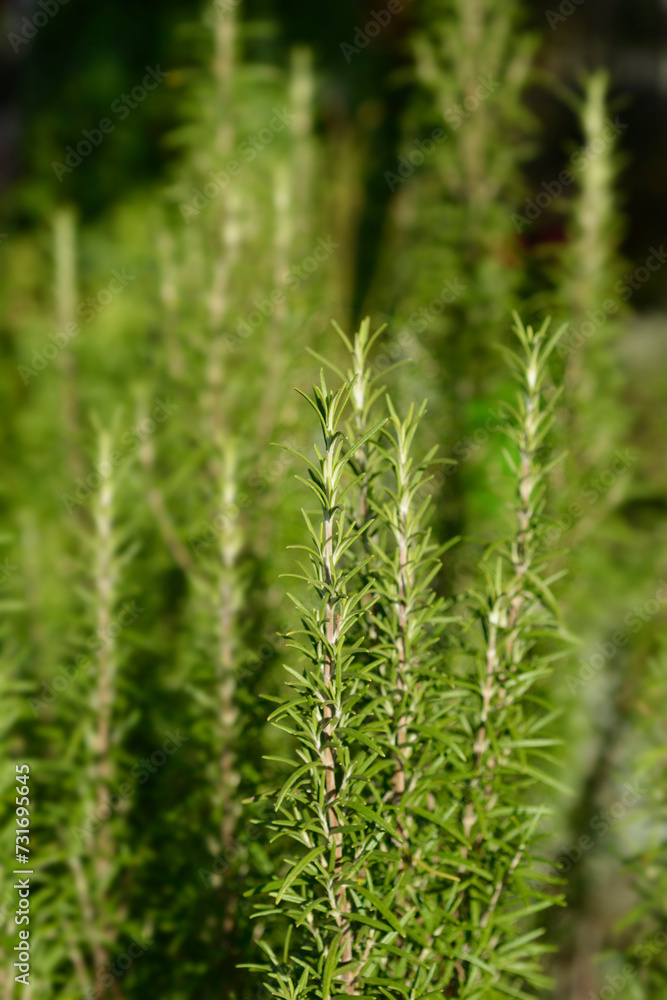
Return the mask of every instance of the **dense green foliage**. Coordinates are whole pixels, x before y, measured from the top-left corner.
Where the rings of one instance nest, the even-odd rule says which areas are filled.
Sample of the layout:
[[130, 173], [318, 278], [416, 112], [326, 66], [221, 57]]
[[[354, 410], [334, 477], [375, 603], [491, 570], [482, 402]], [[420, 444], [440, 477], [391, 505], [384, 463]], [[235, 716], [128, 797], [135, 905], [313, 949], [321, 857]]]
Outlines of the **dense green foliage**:
[[[433, 452], [416, 463], [411, 451], [424, 407], [401, 420], [388, 399], [388, 419], [358, 435], [380, 393], [366, 368], [370, 340], [366, 323], [350, 349], [355, 362], [353, 379], [333, 394], [323, 380], [310, 401], [321, 425], [323, 442], [315, 464], [307, 459], [311, 490], [320, 508], [317, 524], [304, 512], [312, 543], [305, 547], [313, 568], [303, 579], [315, 603], [310, 607], [295, 598], [304, 625], [294, 646], [309, 662], [294, 683], [297, 693], [274, 713], [275, 724], [296, 739], [298, 759], [275, 801], [274, 831], [295, 841], [302, 849], [285, 875], [265, 887], [276, 905], [260, 915], [284, 914], [289, 925], [282, 958], [262, 941], [274, 963], [274, 997], [329, 997], [342, 993], [389, 996], [524, 996], [520, 984], [546, 985], [536, 962], [542, 930], [525, 921], [554, 900], [536, 888], [541, 879], [530, 856], [544, 803], [544, 793], [533, 801], [528, 790], [535, 780], [555, 784], [532, 758], [559, 741], [543, 734], [551, 719], [542, 699], [530, 697], [555, 655], [537, 647], [558, 634], [549, 580], [542, 577], [537, 553], [548, 465], [542, 457], [557, 395], [543, 401], [548, 358], [559, 337], [516, 326], [522, 354], [510, 354], [522, 387], [507, 433], [515, 445], [511, 462], [516, 482], [514, 535], [492, 548], [484, 565], [484, 590], [468, 595], [469, 609], [453, 620], [431, 590], [440, 556], [424, 523], [429, 507], [427, 471]], [[353, 396], [356, 419], [346, 435], [340, 428], [342, 409]], [[466, 638], [447, 642], [447, 627], [456, 622]]]
[[[168, 70], [152, 98], [174, 116], [167, 181], [156, 190], [133, 188], [98, 219], [81, 222], [87, 162], [69, 170], [58, 205], [29, 170], [3, 257], [0, 392], [3, 399], [0, 732], [2, 750], [0, 996], [16, 1000], [26, 987], [15, 981], [16, 912], [17, 809], [29, 809], [31, 991], [39, 1000], [358, 997], [589, 1000], [607, 985], [623, 1000], [662, 1000], [667, 982], [665, 876], [664, 582], [661, 378], [649, 335], [643, 396], [627, 359], [638, 274], [623, 277], [616, 186], [622, 160], [605, 73], [591, 73], [576, 93], [560, 89], [581, 130], [572, 179], [548, 205], [566, 218], [560, 242], [533, 246], [525, 167], [539, 145], [539, 125], [526, 100], [539, 43], [519, 0], [426, 0], [399, 27], [407, 39], [400, 69], [386, 84], [402, 94], [391, 157], [361, 138], [360, 124], [384, 113], [371, 96], [346, 122], [329, 67], [303, 43], [289, 47], [271, 21], [219, 0], [188, 28], [188, 68]], [[393, 30], [388, 12], [340, 44], [340, 58], [364, 78], [365, 49]], [[361, 231], [380, 232], [376, 252], [357, 256]], [[663, 265], [663, 247], [647, 250], [649, 276]], [[49, 162], [64, 157], [49, 137], [41, 153]], [[14, 793], [15, 768], [26, 764], [30, 774]], [[152, 120], [148, 101], [130, 129]], [[373, 333], [366, 311], [388, 324]]]

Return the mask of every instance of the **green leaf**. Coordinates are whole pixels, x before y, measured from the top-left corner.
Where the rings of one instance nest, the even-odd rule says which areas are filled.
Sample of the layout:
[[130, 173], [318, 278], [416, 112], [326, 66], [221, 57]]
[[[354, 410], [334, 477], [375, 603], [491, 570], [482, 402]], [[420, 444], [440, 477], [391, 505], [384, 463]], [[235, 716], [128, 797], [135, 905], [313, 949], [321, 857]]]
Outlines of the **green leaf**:
[[310, 851], [297, 863], [294, 866], [287, 875], [282, 883], [282, 887], [275, 900], [276, 904], [280, 902], [287, 891], [305, 869], [328, 849], [326, 844], [314, 848]]
[[329, 1000], [332, 980], [338, 964], [339, 949], [342, 933], [339, 933], [334, 937], [329, 946], [329, 952], [324, 967], [322, 975], [322, 988], [323, 1000]]

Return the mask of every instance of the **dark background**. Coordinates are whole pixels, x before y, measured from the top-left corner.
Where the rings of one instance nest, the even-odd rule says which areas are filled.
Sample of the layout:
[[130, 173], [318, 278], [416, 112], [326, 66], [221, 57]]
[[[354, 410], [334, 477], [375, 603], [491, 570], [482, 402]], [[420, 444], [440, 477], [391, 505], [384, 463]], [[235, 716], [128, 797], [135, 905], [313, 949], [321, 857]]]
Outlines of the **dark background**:
[[[4, 17], [0, 61], [0, 217], [4, 230], [33, 225], [58, 202], [75, 199], [84, 222], [102, 214], [118, 199], [167, 177], [177, 151], [169, 138], [180, 118], [182, 86], [198, 57], [197, 7], [179, 0], [143, 0], [141, 6], [124, 0], [91, 3], [69, 0], [29, 44], [22, 44], [16, 54], [6, 36], [39, 8], [34, 0], [11, 0], [2, 5]], [[667, 4], [666, 0], [587, 0], [552, 30], [545, 11], [558, 11], [559, 3], [527, 3], [527, 15], [543, 40], [540, 66], [562, 84], [576, 86], [582, 69], [604, 65], [611, 71], [618, 112], [629, 125], [621, 140], [627, 163], [621, 178], [621, 202], [625, 216], [624, 254], [636, 265], [644, 260], [650, 246], [664, 238], [667, 191]], [[409, 55], [405, 41], [418, 0], [404, 5], [406, 12], [375, 40], [363, 59], [344, 61], [339, 41], [352, 39], [356, 25], [366, 23], [373, 3], [304, 4], [298, 0], [246, 0], [243, 17], [267, 19], [274, 31], [257, 44], [259, 56], [281, 60], [289, 42], [309, 42], [318, 54], [319, 128], [333, 130], [346, 118], [367, 134], [374, 155], [370, 162], [378, 177], [396, 160], [400, 112], [410, 93]], [[139, 82], [148, 64], [170, 70], [170, 87], [161, 88], [133, 114], [133, 128], [119, 129], [105, 147], [104, 157], [91, 156], [81, 171], [59, 183], [50, 165], [83, 128], [92, 128], [107, 112], [112, 101]], [[569, 109], [544, 86], [536, 85], [529, 98], [542, 127], [542, 154], [528, 169], [528, 181], [536, 187], [561, 169], [567, 142], [577, 139], [576, 123]], [[358, 259], [370, 272], [382, 234], [387, 187], [369, 176], [367, 209], [358, 231]], [[640, 310], [659, 307], [666, 290], [663, 276], [640, 291], [636, 305]], [[559, 219], [544, 215], [536, 239], [558, 239]], [[362, 265], [359, 283], [367, 279]]]

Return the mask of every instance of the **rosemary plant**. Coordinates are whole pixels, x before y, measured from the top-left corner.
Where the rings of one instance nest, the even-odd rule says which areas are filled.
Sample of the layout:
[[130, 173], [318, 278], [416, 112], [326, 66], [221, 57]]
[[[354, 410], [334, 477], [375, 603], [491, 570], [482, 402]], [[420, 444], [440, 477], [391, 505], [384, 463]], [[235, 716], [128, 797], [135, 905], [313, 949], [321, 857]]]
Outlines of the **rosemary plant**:
[[659, 639], [656, 654], [650, 657], [633, 708], [642, 720], [632, 719], [632, 730], [639, 733], [635, 755], [625, 773], [630, 776], [630, 781], [620, 785], [624, 774], [618, 775], [615, 790], [617, 801], [632, 803], [621, 821], [615, 845], [615, 860], [625, 873], [634, 904], [614, 928], [613, 943], [609, 951], [615, 970], [623, 959], [626, 971], [628, 962], [633, 970], [630, 976], [651, 1000], [662, 995], [667, 985], [666, 924], [667, 920], [666, 889], [667, 842], [665, 836], [665, 821], [667, 814], [664, 791], [666, 772], [666, 728], [662, 708], [667, 688], [667, 670], [664, 641]]
[[[119, 995], [116, 977], [108, 970], [118, 944], [133, 928], [118, 886], [132, 865], [125, 845], [128, 837], [127, 814], [131, 794], [120, 789], [134, 788], [135, 778], [126, 786], [124, 743], [134, 715], [122, 712], [122, 673], [127, 655], [127, 635], [139, 613], [135, 603], [123, 599], [125, 568], [133, 554], [133, 544], [119, 523], [118, 472], [114, 467], [114, 445], [110, 431], [100, 431], [96, 465], [101, 482], [91, 503], [91, 525], [82, 525], [78, 532], [90, 570], [90, 580], [79, 590], [84, 603], [77, 652], [55, 679], [49, 703], [41, 712], [71, 729], [61, 762], [51, 765], [65, 794], [50, 804], [50, 833], [55, 839], [42, 863], [66, 864], [68, 892], [59, 898], [45, 892], [40, 920], [48, 927], [58, 922], [64, 932], [63, 951], [49, 972], [56, 982], [63, 977], [65, 987], [102, 998]], [[66, 957], [68, 968], [59, 967]]]
[[[618, 150], [624, 117], [612, 114], [609, 76], [600, 69], [584, 81], [582, 94], [565, 93], [565, 99], [576, 113], [583, 142], [570, 159], [576, 166], [577, 192], [567, 206], [567, 241], [557, 248], [554, 274], [556, 313], [568, 323], [557, 349], [563, 363], [566, 402], [559, 432], [568, 447], [568, 456], [553, 478], [557, 507], [553, 524], [544, 537], [544, 548], [567, 550], [568, 582], [561, 595], [566, 615], [581, 638], [592, 647], [615, 631], [619, 612], [616, 596], [632, 589], [627, 566], [620, 573], [616, 539], [628, 530], [622, 510], [636, 487], [631, 450], [624, 447], [631, 432], [622, 400], [624, 377], [617, 353], [632, 287], [621, 279], [620, 239], [622, 228], [616, 194], [621, 156]], [[553, 678], [553, 696], [567, 705], [565, 736], [570, 767], [578, 776], [576, 800], [554, 809], [556, 831], [565, 851], [588, 834], [602, 803], [614, 793], [616, 763], [626, 736], [628, 707], [621, 692], [643, 672], [622, 657], [608, 667], [612, 676], [595, 678], [586, 694], [575, 670], [565, 689], [560, 678]], [[600, 907], [598, 898], [616, 865], [612, 850], [602, 841], [575, 866], [559, 859], [567, 875], [567, 919], [552, 916], [559, 953], [553, 963], [559, 991], [567, 990], [574, 966], [581, 981], [595, 983], [599, 949], [603, 940], [613, 940], [611, 908]], [[596, 702], [593, 744], [588, 729], [591, 717], [591, 697]], [[646, 556], [642, 570], [648, 588], [654, 579]], [[586, 768], [581, 766], [584, 746], [596, 748]], [[609, 468], [622, 469], [609, 485]], [[617, 462], [622, 455], [631, 461]]]
[[[31, 764], [33, 995], [56, 1000], [482, 1000], [589, 994], [606, 969], [633, 963], [636, 1000], [662, 1000], [664, 989], [664, 730], [658, 707], [666, 683], [648, 664], [662, 623], [660, 535], [663, 483], [659, 377], [649, 392], [642, 377], [628, 393], [638, 418], [631, 423], [620, 395], [616, 352], [653, 367], [655, 343], [616, 337], [643, 267], [622, 281], [618, 272], [617, 168], [607, 80], [595, 72], [573, 100], [583, 139], [565, 241], [552, 253], [548, 281], [529, 248], [545, 227], [520, 213], [532, 118], [524, 100], [536, 39], [525, 27], [523, 0], [428, 0], [351, 26], [346, 5], [331, 5], [331, 38], [353, 31], [356, 44], [318, 56], [287, 39], [317, 38], [319, 26], [283, 10], [259, 17], [238, 0], [206, 0], [202, 17], [166, 45], [172, 67], [146, 107], [155, 107], [155, 126], [172, 119], [170, 184], [149, 192], [152, 154], [129, 184], [93, 211], [94, 170], [111, 177], [116, 156], [132, 156], [142, 109], [52, 189], [41, 170], [16, 189], [14, 227], [0, 234], [2, 525], [17, 536], [16, 550], [0, 566], [0, 838], [7, 861], [14, 845], [13, 763]], [[554, 861], [635, 778], [650, 790], [569, 875], [566, 918], [548, 908], [560, 900]], [[615, 649], [584, 693], [576, 675], [551, 670], [568, 637], [560, 622], [554, 592], [593, 646], [603, 614]], [[555, 335], [517, 323], [517, 353], [507, 352], [520, 392], [502, 420], [489, 408], [492, 398], [511, 398], [511, 373], [494, 363], [510, 311], [553, 312], [569, 328]], [[0, 884], [0, 1000], [18, 1000], [24, 987], [11, 976], [16, 900], [9, 871]], [[367, 321], [332, 347], [323, 331], [333, 310], [354, 317], [366, 296], [394, 330], [384, 343]], [[285, 391], [311, 382], [304, 345], [313, 347], [327, 372], [309, 398], [321, 434], [315, 453], [300, 398]], [[565, 383], [569, 459], [555, 467], [548, 453], [558, 396], [549, 370]], [[621, 438], [645, 449], [648, 471], [638, 490], [630, 475], [609, 473]], [[298, 618], [284, 649], [284, 573], [296, 541], [305, 565], [290, 585]], [[617, 631], [633, 600], [652, 597], [640, 637], [615, 650]], [[75, 207], [50, 211], [45, 232], [32, 223], [53, 192], [83, 195], [80, 225]], [[555, 768], [565, 755], [578, 792], [572, 812]], [[153, 941], [146, 955], [116, 967], [132, 938]], [[578, 695], [556, 733], [557, 709], [572, 678]], [[569, 524], [553, 532], [546, 480]], [[160, 748], [168, 731], [181, 735], [184, 750], [166, 758]], [[587, 506], [588, 474], [612, 485]], [[55, 118], [32, 145], [48, 154]], [[568, 586], [552, 589], [570, 547]], [[86, 442], [99, 413], [97, 453], [88, 456]], [[132, 411], [123, 438], [109, 416]], [[66, 24], [65, 12], [52, 22], [35, 45]], [[512, 528], [498, 525], [511, 491]], [[303, 452], [306, 473], [296, 483], [290, 473]], [[510, 474], [500, 478], [503, 428]], [[160, 774], [143, 770], [156, 750]], [[417, 363], [387, 378], [396, 361]]]
[[[196, 150], [185, 160], [171, 194], [180, 200], [177, 225], [166, 215], [162, 225], [161, 256], [163, 323], [169, 347], [166, 381], [173, 388], [184, 418], [171, 425], [164, 453], [152, 445], [144, 450], [151, 505], [166, 547], [185, 578], [189, 610], [179, 636], [178, 674], [193, 703], [191, 715], [200, 752], [205, 760], [206, 798], [196, 797], [202, 811], [199, 891], [214, 897], [217, 914], [203, 923], [206, 941], [224, 940], [220, 961], [228, 964], [241, 958], [250, 933], [239, 904], [246, 857], [241, 799], [251, 788], [264, 724], [253, 697], [254, 672], [244, 667], [257, 657], [258, 638], [270, 625], [266, 605], [271, 596], [263, 581], [267, 542], [274, 519], [283, 515], [277, 492], [253, 489], [255, 468], [266, 462], [266, 445], [288, 426], [280, 387], [289, 357], [284, 329], [304, 310], [300, 296], [289, 310], [287, 278], [294, 261], [295, 230], [300, 250], [307, 238], [304, 215], [308, 209], [311, 78], [307, 54], [296, 55], [289, 80], [273, 65], [252, 65], [246, 54], [248, 28], [233, 5], [221, 15], [211, 3], [206, 7], [207, 29], [202, 39], [211, 47], [210, 64], [197, 83], [198, 105], [190, 112], [187, 133], [196, 136]], [[246, 385], [259, 380], [258, 407], [246, 406]], [[168, 454], [180, 455], [189, 451], [187, 482], [181, 464], [171, 465]], [[270, 151], [256, 145], [258, 133], [268, 134]], [[272, 236], [264, 238], [267, 219]], [[194, 256], [202, 266], [193, 273]], [[254, 268], [242, 266], [252, 257]]]
[[[431, 470], [437, 461], [434, 447], [418, 461], [413, 454], [427, 404], [411, 408], [402, 420], [387, 396], [388, 421], [363, 448], [363, 462], [356, 458], [362, 478], [359, 491], [373, 518], [368, 537], [369, 564], [364, 572], [371, 585], [373, 598], [366, 602], [364, 620], [368, 651], [378, 674], [376, 715], [385, 721], [379, 740], [391, 765], [375, 780], [373, 807], [393, 836], [382, 848], [373, 871], [374, 896], [367, 898], [377, 908], [374, 938], [363, 980], [378, 987], [384, 995], [433, 996], [450, 981], [451, 929], [443, 920], [457, 876], [450, 864], [451, 847], [437, 803], [442, 803], [456, 761], [465, 759], [453, 728], [459, 700], [466, 693], [442, 667], [450, 641], [445, 627], [454, 623], [433, 587], [445, 551], [459, 540], [455, 538], [440, 547], [434, 542], [428, 523], [432, 510]], [[376, 336], [369, 337], [367, 319], [352, 343], [347, 342], [356, 379], [352, 395], [354, 414], [349, 433], [352, 442], [369, 422], [381, 393], [368, 355]], [[382, 927], [380, 916], [390, 910], [398, 922]]]
[[[484, 564], [487, 591], [471, 595], [475, 610], [464, 647], [474, 669], [464, 669], [442, 629], [453, 621], [431, 587], [443, 554], [428, 532], [428, 472], [434, 452], [417, 462], [411, 455], [425, 405], [401, 419], [388, 399], [388, 419], [372, 427], [378, 393], [368, 367], [369, 331], [367, 321], [349, 347], [354, 375], [334, 394], [322, 379], [310, 403], [319, 417], [324, 443], [304, 482], [319, 500], [320, 523], [308, 516], [310, 569], [300, 577], [314, 601], [295, 598], [308, 644], [294, 643], [308, 664], [301, 673], [290, 670], [297, 695], [280, 706], [271, 719], [295, 740], [298, 758], [275, 801], [274, 832], [293, 841], [285, 873], [265, 887], [274, 904], [257, 915], [277, 919], [285, 929], [282, 954], [260, 939], [271, 963], [267, 968], [275, 997], [331, 997], [343, 994], [420, 997], [529, 996], [521, 987], [546, 985], [539, 964], [541, 927], [530, 927], [531, 917], [554, 902], [537, 884], [550, 880], [536, 872], [532, 853], [544, 804], [529, 788], [557, 783], [537, 762], [557, 741], [543, 732], [553, 717], [533, 689], [547, 676], [555, 653], [548, 642], [563, 634], [538, 546], [550, 463], [543, 456], [558, 393], [545, 398], [549, 357], [562, 331], [547, 340], [547, 325], [537, 332], [516, 322], [521, 354], [508, 352], [522, 388], [509, 432], [516, 449], [510, 459], [517, 484], [516, 533], [506, 545], [493, 546]], [[347, 438], [338, 428], [346, 400], [355, 399]]]
[[[584, 141], [579, 156], [579, 190], [570, 208], [568, 239], [560, 253], [557, 294], [562, 312], [569, 322], [568, 329], [559, 346], [559, 353], [565, 363], [571, 431], [577, 442], [577, 453], [573, 457], [580, 476], [608, 458], [623, 428], [618, 425], [622, 411], [618, 404], [620, 377], [610, 346], [617, 338], [621, 319], [633, 289], [618, 280], [621, 274], [619, 247], [621, 228], [615, 189], [619, 172], [618, 135], [619, 128], [610, 115], [609, 78], [603, 70], [586, 79], [583, 97], [568, 94], [568, 99], [576, 111]], [[601, 422], [606, 433], [600, 434]]]
[[[523, 187], [521, 167], [528, 155], [533, 122], [524, 102], [536, 40], [524, 27], [525, 13], [521, 0], [428, 0], [411, 36], [418, 85], [415, 102], [407, 117], [396, 167], [384, 176], [392, 191], [392, 237], [373, 306], [395, 318], [399, 354], [411, 356], [417, 364], [403, 378], [409, 400], [427, 395], [437, 432], [431, 435], [447, 455], [467, 456], [466, 443], [478, 428], [478, 400], [492, 396], [503, 373], [494, 362], [493, 347], [502, 338], [507, 316], [518, 307], [525, 292], [521, 286], [525, 249], [511, 220]], [[436, 511], [445, 536], [481, 530], [479, 522], [473, 526], [469, 500], [484, 470], [462, 461]], [[459, 566], [468, 554], [462, 546], [446, 571], [450, 593], [463, 584]], [[475, 569], [466, 565], [466, 582]], [[438, 362], [445, 351], [447, 365]]]
[[548, 360], [563, 330], [548, 337], [548, 322], [536, 331], [517, 320], [515, 328], [520, 352], [506, 352], [519, 384], [518, 400], [507, 429], [513, 446], [507, 455], [515, 482], [514, 531], [507, 541], [491, 547], [481, 565], [487, 586], [471, 594], [476, 612], [469, 633], [474, 654], [474, 672], [468, 680], [471, 701], [464, 728], [469, 740], [469, 770], [459, 791], [457, 812], [463, 837], [458, 849], [461, 877], [454, 911], [465, 927], [460, 938], [453, 995], [469, 1000], [474, 997], [529, 996], [525, 987], [542, 988], [548, 986], [537, 959], [546, 949], [539, 941], [543, 928], [525, 923], [554, 903], [554, 896], [542, 887], [554, 881], [536, 868], [535, 847], [549, 787], [561, 787], [550, 766], [545, 769], [539, 761], [554, 765], [548, 749], [560, 742], [548, 733], [555, 714], [539, 692], [555, 658], [563, 656], [562, 641], [568, 637], [560, 622], [551, 587], [560, 574], [548, 575], [546, 558], [540, 550], [548, 473], [555, 462], [546, 458], [546, 440], [552, 425], [558, 392], [547, 393], [549, 377]]
[[[359, 959], [372, 939], [372, 928], [358, 918], [357, 902], [364, 899], [367, 866], [383, 835], [381, 818], [367, 807], [368, 789], [379, 770], [386, 766], [374, 736], [380, 724], [373, 719], [373, 705], [363, 698], [372, 669], [358, 657], [360, 642], [350, 638], [360, 616], [367, 588], [354, 588], [359, 569], [348, 557], [361, 531], [348, 515], [344, 501], [356, 480], [346, 481], [350, 461], [373, 430], [348, 449], [339, 424], [352, 387], [344, 384], [336, 393], [328, 391], [323, 374], [310, 402], [320, 421], [323, 449], [316, 449], [317, 463], [306, 460], [310, 477], [306, 483], [318, 501], [320, 513], [317, 523], [304, 513], [312, 544], [304, 547], [313, 567], [301, 577], [317, 600], [310, 606], [293, 597], [302, 617], [302, 633], [308, 645], [296, 644], [310, 666], [293, 678], [299, 697], [282, 705], [271, 719], [297, 740], [300, 762], [277, 796], [275, 830], [297, 843], [301, 849], [286, 876], [266, 886], [275, 903], [269, 912], [283, 914], [288, 927], [282, 957], [263, 945], [272, 961], [270, 975], [276, 997], [332, 996], [340, 981], [345, 992], [354, 993], [359, 974]], [[364, 815], [371, 823], [358, 822]]]

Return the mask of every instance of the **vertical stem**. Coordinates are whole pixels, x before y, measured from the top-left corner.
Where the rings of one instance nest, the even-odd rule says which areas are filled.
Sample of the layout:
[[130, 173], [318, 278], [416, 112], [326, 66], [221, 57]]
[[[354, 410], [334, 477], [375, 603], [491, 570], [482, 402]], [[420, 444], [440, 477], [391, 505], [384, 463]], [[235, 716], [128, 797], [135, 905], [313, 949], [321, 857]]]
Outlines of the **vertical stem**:
[[300, 247], [304, 246], [305, 239], [311, 228], [312, 208], [311, 204], [314, 160], [313, 129], [314, 78], [312, 49], [300, 46], [293, 48], [291, 55], [290, 80], [290, 101], [293, 117], [290, 127], [293, 143], [292, 171], [293, 179], [295, 228], [298, 234]]
[[[331, 686], [335, 667], [331, 650], [336, 640], [337, 622], [332, 591], [334, 564], [333, 535], [333, 520], [335, 516], [328, 483], [327, 488], [327, 507], [324, 512], [324, 577], [328, 595], [325, 616], [325, 632], [327, 643], [323, 659], [323, 680], [328, 690]], [[343, 856], [342, 834], [336, 831], [339, 825], [336, 809], [337, 786], [334, 753], [331, 745], [333, 722], [333, 709], [327, 694], [323, 709], [324, 726], [323, 730], [324, 744], [321, 757], [325, 768], [325, 782], [328, 810], [327, 814], [329, 831], [335, 845], [335, 874], [339, 875]], [[337, 895], [338, 912], [336, 918], [338, 926], [344, 929], [341, 945], [341, 961], [344, 965], [352, 961], [352, 939], [350, 925], [344, 916], [350, 911], [345, 884], [341, 882]], [[343, 975], [347, 993], [354, 994], [354, 972], [348, 971]]]
[[[521, 335], [524, 357], [522, 364], [524, 383], [520, 403], [521, 420], [516, 435], [518, 448], [516, 517], [516, 534], [510, 548], [509, 559], [513, 575], [508, 589], [493, 590], [490, 610], [485, 613], [486, 650], [484, 682], [482, 686], [480, 718], [473, 747], [475, 776], [470, 780], [470, 789], [476, 789], [483, 778], [482, 803], [477, 806], [471, 799], [464, 809], [462, 824], [466, 838], [470, 839], [472, 828], [480, 820], [479, 811], [489, 809], [496, 798], [493, 794], [493, 780], [497, 763], [493, 756], [485, 763], [490, 744], [488, 736], [490, 716], [494, 706], [502, 707], [506, 697], [505, 689], [498, 682], [503, 670], [517, 670], [521, 659], [521, 618], [528, 594], [527, 579], [533, 563], [535, 528], [539, 488], [543, 475], [539, 459], [539, 450], [543, 431], [541, 401], [543, 374], [542, 350], [547, 326], [535, 335], [530, 328]], [[523, 842], [504, 875], [499, 879], [479, 925], [482, 930], [488, 923], [498, 904], [502, 891], [520, 862], [525, 846]], [[474, 843], [476, 847], [484, 841], [481, 832]], [[469, 983], [479, 973], [471, 969]], [[468, 855], [468, 849], [464, 848], [461, 853], [465, 859]]]
[[159, 224], [157, 239], [158, 262], [160, 269], [160, 282], [159, 289], [164, 318], [167, 363], [169, 374], [174, 381], [182, 381], [185, 371], [185, 365], [182, 348], [177, 333], [178, 318], [180, 299], [177, 267], [174, 259], [175, 253], [173, 237], [164, 224]]
[[215, 30], [215, 50], [213, 68], [214, 77], [217, 85], [217, 102], [219, 111], [218, 128], [216, 138], [216, 150], [222, 160], [230, 155], [234, 140], [234, 124], [229, 110], [232, 106], [232, 90], [235, 60], [234, 53], [236, 38], [236, 10], [231, 6], [217, 20]]
[[[324, 554], [325, 582], [329, 595], [326, 606], [325, 632], [327, 643], [332, 645], [335, 638], [335, 613], [331, 596], [333, 553], [333, 526], [328, 509], [324, 515], [324, 529], [325, 535]], [[327, 796], [329, 828], [333, 831], [338, 825], [335, 803], [337, 789], [335, 771], [335, 763], [333, 751], [330, 745], [325, 745], [322, 756], [325, 767], [325, 779]], [[330, 744], [332, 733], [331, 721], [333, 717], [332, 706], [327, 697], [323, 709], [325, 724], [323, 732], [325, 744]], [[330, 649], [327, 645], [324, 652], [323, 665], [323, 679], [327, 689], [331, 685], [333, 669], [333, 661]], [[334, 834], [333, 838], [336, 844], [336, 866], [340, 863], [342, 842], [340, 834]]]
[[[60, 332], [66, 331], [67, 325], [76, 323], [76, 260], [75, 219], [71, 209], [62, 209], [55, 215], [54, 226], [55, 289], [57, 325]], [[66, 346], [60, 353], [58, 358], [62, 379], [62, 408], [67, 447], [67, 457], [69, 474], [73, 483], [85, 476], [85, 464], [80, 445], [80, 430], [81, 426], [76, 377], [76, 362], [70, 346]], [[85, 508], [81, 506], [77, 509], [81, 515]]]
[[[271, 317], [265, 352], [266, 362], [266, 379], [258, 409], [257, 426], [258, 441], [265, 441], [276, 421], [278, 402], [281, 398], [285, 365], [285, 322], [287, 318], [287, 300], [284, 293]], [[275, 222], [273, 246], [273, 277], [274, 287], [279, 288], [289, 267], [290, 253], [293, 238], [292, 203], [292, 189], [289, 174], [284, 164], [277, 164], [274, 175], [273, 205]]]
[[[97, 686], [95, 702], [97, 717], [97, 728], [95, 746], [95, 790], [96, 810], [99, 816], [105, 814], [110, 785], [115, 774], [111, 754], [113, 714], [116, 690], [117, 651], [112, 624], [113, 609], [116, 600], [117, 584], [114, 532], [114, 510], [115, 502], [113, 478], [109, 473], [103, 476], [94, 510], [95, 546], [94, 581], [96, 593], [96, 633], [100, 643], [97, 655]], [[107, 888], [115, 848], [109, 822], [104, 822], [95, 836], [93, 850], [93, 864], [96, 881], [96, 905], [95, 922], [98, 927], [107, 923], [103, 898]], [[111, 468], [111, 440], [108, 433], [102, 432], [100, 437], [98, 466], [101, 471]], [[97, 968], [102, 968], [108, 959], [108, 950], [100, 944], [95, 960]], [[114, 980], [113, 994], [117, 995], [118, 987]], [[111, 928], [106, 925], [105, 929], [111, 937]]]
[[396, 639], [397, 651], [397, 700], [401, 705], [401, 712], [396, 731], [397, 763], [392, 779], [396, 802], [399, 801], [406, 788], [405, 767], [402, 757], [402, 749], [407, 742], [407, 733], [408, 719], [404, 702], [408, 688], [406, 675], [407, 671], [408, 600], [412, 582], [408, 568], [409, 523], [408, 525], [409, 499], [405, 489], [405, 465], [406, 455], [401, 447], [397, 472], [398, 488], [397, 500], [399, 505], [397, 538], [398, 550], [398, 572], [397, 576], [398, 592], [397, 613], [398, 634]]
[[[220, 780], [222, 801], [221, 838], [224, 847], [231, 847], [239, 810], [234, 796], [239, 780], [236, 768], [235, 738], [238, 714], [235, 703], [235, 688], [234, 667], [236, 652], [236, 614], [238, 610], [238, 595], [235, 582], [240, 541], [238, 528], [231, 514], [226, 516], [219, 543], [218, 617], [219, 633], [219, 716], [221, 731]], [[233, 446], [229, 445], [224, 451], [221, 481], [221, 498], [223, 510], [229, 511], [234, 501], [236, 481], [235, 458]]]
[[[463, 42], [460, 61], [462, 89], [465, 99], [469, 97], [473, 98], [480, 70], [480, 47], [483, 43], [485, 35], [484, 0], [460, 0], [459, 7]], [[480, 118], [479, 122], [467, 121], [460, 137], [461, 160], [463, 169], [462, 178], [467, 201], [471, 214], [479, 212], [483, 184], [484, 152], [483, 145], [485, 136], [483, 112], [481, 108], [476, 111]]]
[[[113, 708], [115, 671], [115, 644], [110, 633], [110, 629], [116, 582], [114, 568], [113, 519], [114, 491], [111, 476], [103, 477], [94, 516], [96, 536], [95, 582], [97, 597], [96, 631], [101, 640], [97, 658], [98, 664], [98, 694], [97, 698], [98, 720], [97, 751], [98, 803], [102, 801], [106, 789], [105, 784], [111, 778], [111, 763], [109, 757], [112, 712]], [[111, 449], [108, 435], [102, 434], [100, 446], [100, 468], [108, 467]]]
[[[326, 690], [323, 708], [323, 742], [321, 757], [325, 772], [328, 835], [335, 845], [334, 862], [334, 876], [340, 878], [343, 859], [343, 837], [338, 829], [337, 798], [339, 793], [336, 772], [336, 759], [332, 741], [338, 703], [339, 692], [336, 686], [336, 663], [333, 651], [338, 637], [339, 619], [336, 606], [338, 599], [335, 589], [337, 585], [334, 543], [335, 518], [343, 516], [337, 508], [336, 487], [334, 465], [335, 432], [328, 422], [325, 428], [325, 449], [323, 465], [322, 483], [324, 495], [323, 516], [322, 574], [326, 597], [324, 624], [325, 643], [322, 664], [322, 675]], [[341, 949], [341, 962], [346, 965], [352, 961], [353, 953], [352, 930], [346, 916], [349, 912], [349, 901], [345, 883], [340, 879], [336, 894], [337, 911], [334, 916], [338, 927], [342, 930]], [[347, 994], [355, 994], [355, 972], [347, 969], [342, 976]]]

